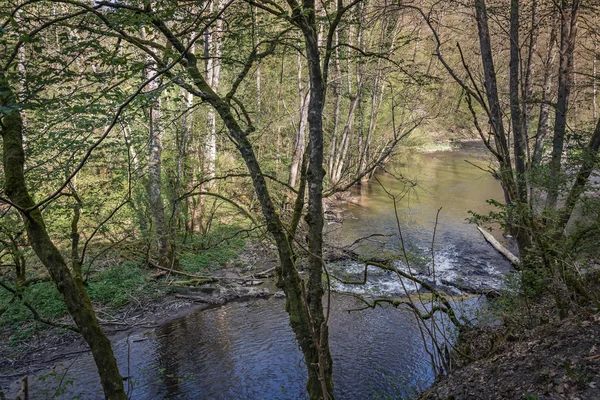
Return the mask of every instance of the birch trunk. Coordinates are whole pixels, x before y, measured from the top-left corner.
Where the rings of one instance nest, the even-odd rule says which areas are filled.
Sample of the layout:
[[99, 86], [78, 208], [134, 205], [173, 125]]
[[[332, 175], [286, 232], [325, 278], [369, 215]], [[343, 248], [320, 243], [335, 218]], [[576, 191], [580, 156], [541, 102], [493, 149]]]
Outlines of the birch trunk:
[[[178, 264], [175, 256], [170, 238], [170, 230], [165, 217], [165, 207], [162, 197], [162, 183], [161, 179], [162, 171], [162, 131], [161, 118], [160, 83], [156, 80], [152, 80], [148, 85], [148, 94], [153, 97], [147, 110], [148, 128], [148, 181], [146, 187], [152, 220], [154, 227], [157, 242], [158, 252], [158, 261], [161, 266], [172, 268], [177, 268]], [[149, 59], [149, 64], [146, 68], [145, 74], [147, 79], [151, 79], [154, 76], [153, 65]]]
[[[207, 79], [211, 87], [214, 91], [218, 91], [220, 78], [222, 49], [223, 22], [220, 18], [216, 20], [213, 29], [205, 31], [205, 46], [206, 68]], [[208, 134], [205, 149], [205, 167], [208, 178], [214, 178], [216, 169], [216, 115], [214, 109], [210, 108], [208, 111]], [[223, 0], [212, 0], [210, 7], [210, 13], [217, 12], [223, 8]], [[207, 191], [214, 187], [214, 181], [210, 180], [206, 186]]]

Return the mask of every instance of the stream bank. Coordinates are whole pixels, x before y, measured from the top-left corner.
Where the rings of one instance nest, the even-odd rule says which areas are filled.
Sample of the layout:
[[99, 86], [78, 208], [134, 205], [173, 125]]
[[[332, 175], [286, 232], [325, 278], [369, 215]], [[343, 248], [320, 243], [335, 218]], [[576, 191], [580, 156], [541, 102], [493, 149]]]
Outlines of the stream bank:
[[528, 313], [538, 319], [523, 325], [512, 323], [494, 327], [480, 327], [469, 333], [461, 342], [461, 349], [477, 359], [439, 379], [419, 398], [423, 400], [498, 399], [525, 399], [529, 400], [564, 399], [598, 400], [600, 391], [600, 315], [597, 310], [581, 310], [560, 321], [551, 299], [545, 298], [529, 310], [513, 310], [514, 313]]

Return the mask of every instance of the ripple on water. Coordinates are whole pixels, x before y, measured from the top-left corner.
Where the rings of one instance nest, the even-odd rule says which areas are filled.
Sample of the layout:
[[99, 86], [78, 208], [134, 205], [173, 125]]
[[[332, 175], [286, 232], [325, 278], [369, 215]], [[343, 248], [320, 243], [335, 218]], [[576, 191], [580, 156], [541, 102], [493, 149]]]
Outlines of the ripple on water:
[[[150, 331], [135, 335], [115, 343], [114, 348], [123, 376], [128, 372], [132, 377], [127, 381], [132, 399], [304, 399], [306, 376], [305, 366], [288, 322], [283, 299], [270, 298], [244, 303], [231, 303], [221, 307], [194, 313]], [[330, 340], [334, 364], [335, 391], [340, 399], [404, 398], [429, 385], [434, 379], [412, 314], [408, 310], [386, 307], [360, 312], [345, 312], [361, 305], [352, 296], [334, 295], [330, 323]], [[69, 382], [66, 393], [56, 398], [102, 399], [101, 391], [95, 368], [90, 356], [86, 353], [71, 363], [65, 382]], [[65, 366], [57, 366], [56, 379], [48, 378], [44, 383], [38, 379], [31, 379], [31, 399], [42, 399], [50, 397], [42, 391], [51, 392], [62, 376]]]

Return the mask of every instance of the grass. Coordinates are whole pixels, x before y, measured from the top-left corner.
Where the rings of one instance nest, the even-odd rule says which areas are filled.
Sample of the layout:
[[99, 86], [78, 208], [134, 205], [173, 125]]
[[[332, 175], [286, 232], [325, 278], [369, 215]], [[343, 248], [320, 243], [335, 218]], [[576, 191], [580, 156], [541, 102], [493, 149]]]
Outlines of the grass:
[[147, 281], [147, 272], [132, 262], [123, 262], [123, 263], [107, 269], [94, 276], [91, 280], [88, 286], [88, 292], [92, 300], [97, 303], [117, 309], [126, 305], [134, 298], [144, 297], [148, 297], [156, 292], [156, 285]]
[[[66, 308], [58, 292], [53, 283], [49, 282], [43, 282], [26, 288], [23, 295], [24, 300], [28, 302], [37, 310], [41, 317], [52, 320], [59, 318], [66, 313]], [[33, 335], [35, 328], [32, 318], [31, 311], [19, 301], [15, 301], [9, 305], [7, 310], [0, 319], [0, 330], [7, 330], [10, 343], [25, 339]], [[0, 308], [8, 303], [13, 295], [2, 289], [0, 293]]]

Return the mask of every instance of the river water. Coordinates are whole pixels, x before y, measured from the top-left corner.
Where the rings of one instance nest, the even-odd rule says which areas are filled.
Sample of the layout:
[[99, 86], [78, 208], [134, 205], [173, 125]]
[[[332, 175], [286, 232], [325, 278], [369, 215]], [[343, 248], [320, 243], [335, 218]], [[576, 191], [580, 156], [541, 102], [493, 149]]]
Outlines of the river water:
[[[328, 224], [329, 237], [340, 243], [350, 243], [357, 238], [376, 233], [395, 235], [368, 242], [357, 250], [365, 254], [391, 254], [402, 260], [393, 205], [385, 191], [406, 194], [398, 204], [398, 216], [411, 266], [420, 277], [456, 293], [465, 288], [483, 290], [502, 285], [502, 274], [511, 268], [481, 237], [473, 225], [466, 223], [468, 212], [487, 213], [491, 207], [484, 200], [503, 197], [498, 183], [490, 175], [463, 161], [469, 161], [483, 167], [487, 165], [481, 148], [474, 145], [463, 145], [455, 151], [411, 155], [393, 164], [387, 169], [394, 174], [418, 182], [418, 186], [406, 192], [406, 185], [387, 173], [378, 174], [378, 180], [355, 190], [351, 203], [334, 212], [336, 218]], [[133, 399], [305, 399], [306, 373], [301, 354], [293, 337], [284, 308], [284, 299], [272, 297], [244, 302], [233, 302], [217, 308], [196, 312], [152, 330], [131, 335], [114, 343], [115, 352], [123, 375], [132, 377], [126, 382]], [[330, 338], [334, 364], [335, 390], [339, 399], [408, 399], [432, 383], [434, 376], [413, 315], [409, 310], [386, 307], [366, 311], [346, 312], [361, 305], [349, 292], [376, 296], [402, 294], [402, 286], [393, 275], [372, 269], [370, 281], [365, 285], [336, 285], [343, 293], [333, 294], [330, 323]], [[31, 398], [53, 398], [58, 386], [66, 387], [66, 392], [56, 398], [102, 399], [102, 395], [94, 364], [87, 353], [41, 374], [46, 378], [31, 380]], [[345, 263], [330, 266], [332, 272], [347, 278], [360, 275], [363, 267], [359, 264]], [[473, 309], [480, 307], [478, 298], [456, 303], [463, 315], [474, 315]], [[434, 263], [431, 259], [432, 235], [437, 211], [441, 207], [434, 246]], [[406, 262], [398, 261], [395, 265], [406, 270]]]

